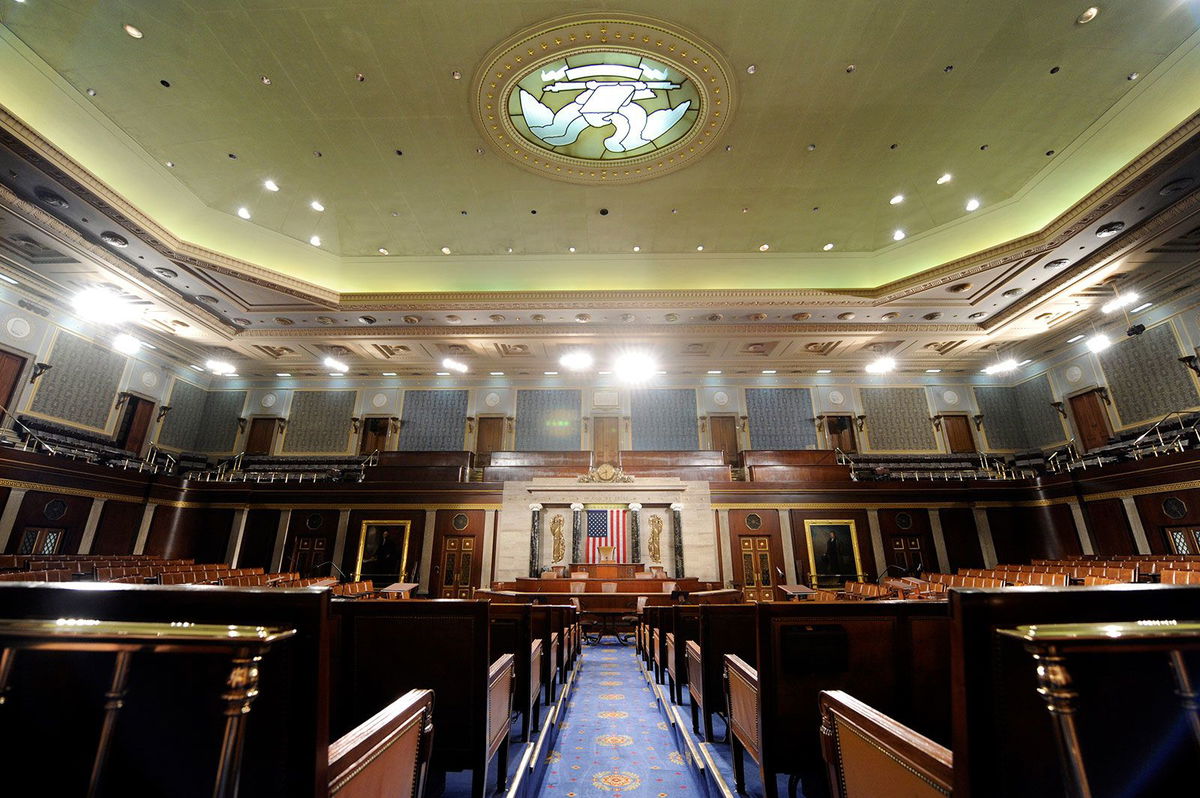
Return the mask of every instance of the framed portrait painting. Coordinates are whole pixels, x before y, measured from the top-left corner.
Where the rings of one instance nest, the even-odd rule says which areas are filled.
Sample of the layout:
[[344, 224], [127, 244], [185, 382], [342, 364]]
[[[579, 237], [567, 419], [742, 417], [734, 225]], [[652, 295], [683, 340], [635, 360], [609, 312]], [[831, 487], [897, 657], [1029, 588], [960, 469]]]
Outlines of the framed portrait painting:
[[364, 520], [361, 525], [358, 548], [353, 576], [355, 581], [370, 579], [383, 585], [410, 581], [409, 553], [410, 521], [386, 520]]
[[854, 520], [822, 520], [804, 520], [804, 527], [811, 585], [815, 588], [826, 588], [839, 587], [847, 581], [862, 581], [863, 576]]

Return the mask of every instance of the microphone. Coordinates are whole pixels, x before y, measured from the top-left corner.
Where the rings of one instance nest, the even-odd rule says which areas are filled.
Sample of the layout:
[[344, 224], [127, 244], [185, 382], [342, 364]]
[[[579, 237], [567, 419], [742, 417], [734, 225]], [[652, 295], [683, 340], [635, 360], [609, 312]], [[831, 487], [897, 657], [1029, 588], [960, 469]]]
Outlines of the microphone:
[[320, 568], [326, 565], [331, 566], [340, 576], [343, 582], [350, 581], [345, 573], [332, 561], [326, 561], [313, 566], [312, 566], [310, 574], [315, 576], [315, 572]]

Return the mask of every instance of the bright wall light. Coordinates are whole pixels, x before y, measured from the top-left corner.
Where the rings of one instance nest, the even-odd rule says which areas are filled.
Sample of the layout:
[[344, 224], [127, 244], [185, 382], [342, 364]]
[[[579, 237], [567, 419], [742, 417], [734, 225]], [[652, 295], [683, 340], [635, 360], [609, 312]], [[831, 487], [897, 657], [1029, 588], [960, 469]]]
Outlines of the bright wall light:
[[133, 336], [125, 333], [122, 333], [115, 336], [113, 340], [113, 347], [119, 352], [129, 355], [136, 355], [142, 348], [142, 342]]
[[236, 369], [233, 365], [225, 361], [213, 360], [210, 359], [205, 362], [205, 367], [214, 374], [221, 375], [226, 375], [235, 373]]
[[326, 357], [323, 361], [323, 365], [335, 371], [344, 372], [348, 371], [348, 365], [331, 357]]
[[866, 365], [865, 369], [868, 373], [875, 374], [883, 374], [893, 371], [896, 367], [896, 360], [890, 357], [881, 357]]
[[87, 321], [114, 325], [134, 320], [137, 315], [137, 310], [132, 303], [111, 289], [97, 287], [85, 289], [74, 296], [71, 302], [76, 315]]
[[620, 380], [628, 382], [643, 382], [650, 379], [656, 375], [659, 369], [657, 362], [650, 354], [642, 352], [627, 352], [618, 356], [614, 362], [613, 367], [615, 374]]
[[594, 363], [594, 358], [591, 353], [584, 351], [572, 351], [561, 356], [559, 361], [560, 365], [572, 371], [583, 371], [591, 368]]
[[1088, 349], [1095, 353], [1103, 351], [1111, 346], [1111, 340], [1107, 335], [1101, 334], [1097, 334], [1088, 338], [1085, 343]]
[[465, 363], [449, 358], [445, 358], [442, 362], [443, 368], [460, 373], [465, 373], [469, 371], [469, 367]]
[[992, 364], [984, 368], [983, 372], [988, 375], [1011, 372], [1018, 368], [1018, 363], [1014, 359], [1011, 358]]
[[1137, 303], [1140, 299], [1139, 295], [1133, 292], [1129, 292], [1113, 299], [1102, 305], [1101, 311], [1106, 314]]

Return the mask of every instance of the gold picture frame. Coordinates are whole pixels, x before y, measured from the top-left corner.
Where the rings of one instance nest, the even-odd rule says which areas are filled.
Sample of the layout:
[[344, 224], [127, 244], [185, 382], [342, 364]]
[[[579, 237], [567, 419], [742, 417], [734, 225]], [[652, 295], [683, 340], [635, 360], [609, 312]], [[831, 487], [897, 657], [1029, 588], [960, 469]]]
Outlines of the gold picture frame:
[[[364, 573], [377, 578], [381, 576], [394, 577], [392, 582], [408, 582], [408, 558], [411, 524], [410, 520], [364, 520], [361, 524], [355, 565], [353, 575], [354, 582], [362, 579]], [[381, 569], [378, 555], [385, 542], [395, 538], [388, 532], [395, 528], [403, 529], [402, 538], [397, 548], [399, 552], [395, 573], [386, 561]], [[364, 562], [374, 565], [364, 571]]]
[[[841, 586], [848, 576], [855, 581], [864, 581], [855, 521], [847, 519], [816, 519], [803, 521], [807, 550], [810, 582], [813, 587]], [[834, 556], [838, 562], [830, 563], [828, 544], [830, 533], [837, 545]], [[853, 573], [846, 570], [848, 563], [846, 550], [852, 553]], [[849, 546], [844, 545], [847, 535], [849, 539]]]

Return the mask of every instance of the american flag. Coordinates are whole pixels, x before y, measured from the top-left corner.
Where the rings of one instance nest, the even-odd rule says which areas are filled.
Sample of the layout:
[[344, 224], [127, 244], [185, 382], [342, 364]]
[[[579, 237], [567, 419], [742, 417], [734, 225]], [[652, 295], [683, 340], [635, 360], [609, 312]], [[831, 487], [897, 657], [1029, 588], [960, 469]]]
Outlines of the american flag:
[[614, 546], [613, 556], [614, 562], [626, 562], [626, 531], [625, 508], [618, 509], [587, 509], [587, 539], [586, 562], [592, 563], [601, 561], [599, 546]]

